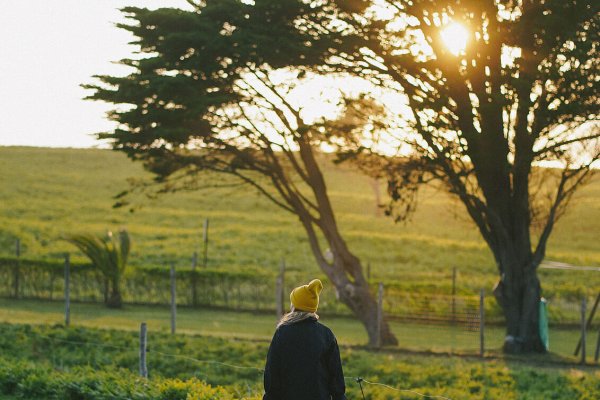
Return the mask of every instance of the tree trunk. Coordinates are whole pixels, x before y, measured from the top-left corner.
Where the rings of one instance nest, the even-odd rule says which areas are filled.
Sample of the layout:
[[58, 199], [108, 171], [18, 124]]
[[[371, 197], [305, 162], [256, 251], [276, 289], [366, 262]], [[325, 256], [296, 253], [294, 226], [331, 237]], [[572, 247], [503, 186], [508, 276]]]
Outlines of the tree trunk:
[[[382, 325], [378, 330], [377, 305], [362, 271], [360, 260], [350, 251], [337, 226], [334, 212], [328, 196], [325, 181], [316, 159], [313, 149], [307, 140], [298, 140], [299, 152], [306, 170], [307, 179], [315, 198], [318, 210], [318, 218], [313, 217], [302, 201], [298, 196], [293, 196], [289, 202], [295, 209], [307, 233], [312, 252], [319, 266], [327, 275], [335, 287], [339, 298], [365, 326], [369, 339], [369, 346], [382, 345], [397, 345], [398, 341], [392, 333], [386, 320], [382, 318]], [[329, 245], [334, 257], [332, 263], [324, 258], [315, 227], [319, 230]], [[379, 342], [378, 334], [381, 330], [381, 341]]]
[[104, 302], [107, 306], [108, 305], [109, 293], [109, 279], [105, 277], [106, 278], [103, 278], [104, 287], [103, 288], [103, 296]]
[[507, 353], [546, 352], [545, 347], [541, 340], [539, 333], [539, 303], [541, 296], [541, 289], [540, 282], [535, 271], [527, 273], [524, 279], [511, 279], [507, 276], [501, 279], [494, 290], [494, 294], [500, 306], [503, 310], [506, 321], [506, 335], [503, 350]]
[[[338, 293], [340, 300], [350, 308], [355, 316], [364, 326], [367, 332], [370, 347], [375, 347], [378, 343], [378, 331], [377, 304], [370, 291], [368, 286], [358, 285], [348, 282], [348, 284], [340, 290], [338, 288]], [[398, 345], [398, 341], [391, 331], [388, 322], [384, 317], [381, 327], [381, 345], [395, 346]]]
[[[380, 344], [383, 346], [394, 346], [398, 345], [398, 340], [391, 331], [387, 319], [383, 318], [380, 329], [378, 329], [378, 324], [377, 303], [363, 274], [359, 259], [352, 254], [345, 246], [345, 243], [341, 242], [341, 247], [332, 247], [334, 258], [333, 265], [325, 263], [317, 257], [322, 270], [326, 273], [333, 284], [335, 288], [338, 299], [347, 306], [352, 311], [354, 315], [364, 326], [368, 335], [368, 345], [374, 347]], [[381, 342], [378, 336], [379, 330], [381, 333]], [[349, 277], [353, 278], [352, 282]]]
[[[338, 299], [350, 308], [354, 315], [364, 326], [368, 334], [369, 346], [376, 346], [378, 342], [377, 305], [362, 271], [359, 259], [350, 252], [336, 230], [326, 229], [320, 229], [328, 233], [326, 236], [330, 244], [334, 259], [332, 263], [326, 260], [321, 250], [314, 226], [305, 213], [299, 213], [300, 219], [307, 233], [311, 250], [320, 268], [327, 276], [335, 288]], [[381, 329], [381, 345], [397, 345], [398, 341], [390, 330], [387, 320], [383, 318]]]
[[117, 281], [113, 281], [111, 287], [110, 295], [108, 298], [106, 303], [107, 307], [112, 308], [122, 308], [122, 299], [119, 286], [119, 282]]
[[[507, 353], [546, 352], [539, 334], [539, 303], [541, 296], [541, 286], [536, 272], [538, 264], [531, 249], [531, 215], [529, 193], [529, 179], [532, 156], [531, 143], [520, 140], [514, 166], [511, 170], [505, 161], [508, 153], [506, 145], [501, 136], [485, 138], [482, 143], [488, 151], [480, 153], [477, 179], [486, 199], [479, 211], [481, 218], [476, 221], [485, 239], [493, 253], [499, 268], [500, 280], [493, 292], [504, 314], [506, 323], [506, 334], [503, 350]], [[487, 152], [499, 155], [496, 159], [488, 157]]]

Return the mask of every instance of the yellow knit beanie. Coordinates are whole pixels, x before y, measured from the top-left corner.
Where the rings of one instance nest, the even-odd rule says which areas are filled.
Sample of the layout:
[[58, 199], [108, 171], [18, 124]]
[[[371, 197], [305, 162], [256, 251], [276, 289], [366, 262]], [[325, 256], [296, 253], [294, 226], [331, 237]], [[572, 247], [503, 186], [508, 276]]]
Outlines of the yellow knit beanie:
[[319, 304], [319, 295], [322, 290], [323, 286], [322, 282], [318, 279], [314, 279], [307, 285], [300, 286], [292, 290], [290, 296], [290, 300], [295, 309], [297, 310], [309, 312], [316, 312]]

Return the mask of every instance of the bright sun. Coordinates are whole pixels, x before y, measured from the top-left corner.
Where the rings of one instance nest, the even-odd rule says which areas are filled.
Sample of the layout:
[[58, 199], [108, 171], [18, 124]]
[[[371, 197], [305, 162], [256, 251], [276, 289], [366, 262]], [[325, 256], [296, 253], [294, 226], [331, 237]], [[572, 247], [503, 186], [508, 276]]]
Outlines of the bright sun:
[[465, 50], [469, 36], [469, 32], [464, 26], [460, 24], [455, 22], [450, 22], [440, 33], [441, 37], [444, 43], [448, 49], [452, 54], [457, 55], [464, 50]]

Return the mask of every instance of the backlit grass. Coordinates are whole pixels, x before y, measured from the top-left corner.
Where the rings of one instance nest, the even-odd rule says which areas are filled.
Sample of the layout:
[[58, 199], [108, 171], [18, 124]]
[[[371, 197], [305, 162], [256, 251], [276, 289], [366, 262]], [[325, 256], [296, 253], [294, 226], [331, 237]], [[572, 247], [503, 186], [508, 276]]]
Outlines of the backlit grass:
[[[287, 213], [246, 187], [204, 190], [197, 192], [163, 196], [157, 200], [136, 198], [136, 210], [133, 214], [126, 209], [112, 209], [114, 195], [128, 188], [127, 178], [146, 177], [140, 165], [130, 162], [122, 153], [95, 149], [60, 149], [0, 147], [0, 254], [13, 254], [16, 237], [22, 240], [23, 253], [29, 257], [60, 258], [65, 251], [75, 252], [74, 248], [59, 239], [62, 234], [77, 232], [101, 233], [108, 229], [128, 228], [133, 242], [131, 265], [160, 265], [174, 261], [179, 265], [190, 265], [192, 252], [201, 250], [202, 224], [205, 217], [210, 219], [209, 265], [214, 267], [247, 266], [277, 269], [281, 258], [285, 258], [291, 270], [299, 271], [298, 280], [320, 276], [297, 218]], [[490, 290], [497, 278], [493, 259], [474, 226], [469, 222], [461, 205], [441, 192], [426, 188], [421, 194], [417, 211], [409, 223], [395, 224], [388, 218], [377, 215], [373, 185], [369, 179], [348, 169], [325, 163], [324, 167], [330, 193], [341, 229], [350, 247], [361, 259], [364, 265], [371, 264], [373, 280], [398, 280], [416, 288], [429, 286], [431, 290], [447, 290], [451, 281], [451, 267], [458, 267], [458, 287], [475, 293], [481, 286]], [[600, 265], [600, 250], [597, 239], [600, 231], [600, 181], [596, 181], [580, 191], [568, 213], [557, 225], [548, 247], [548, 259], [580, 265]], [[566, 294], [576, 297], [585, 292], [592, 296], [600, 285], [600, 273], [541, 270], [541, 275], [546, 297]]]
[[[274, 315], [204, 309], [178, 308], [177, 313], [177, 332], [184, 334], [197, 334], [208, 336], [226, 338], [242, 338], [268, 342], [272, 336], [276, 321]], [[469, 331], [464, 326], [432, 325], [393, 321], [389, 325], [399, 341], [399, 349], [414, 351], [430, 351], [436, 353], [479, 354], [479, 330]], [[170, 331], [170, 313], [168, 307], [135, 306], [129, 305], [121, 310], [108, 309], [98, 304], [88, 304], [74, 303], [71, 307], [71, 317], [72, 325], [80, 327], [138, 331], [141, 322], [146, 322], [150, 332], [166, 333]], [[52, 302], [0, 299], [0, 323], [59, 325], [64, 324], [64, 305], [60, 302]], [[351, 318], [336, 318], [325, 316], [320, 320], [332, 328], [342, 345], [363, 345], [368, 342], [366, 332], [359, 322]], [[570, 329], [550, 328], [551, 352], [567, 361], [574, 361], [572, 354], [579, 338], [579, 332], [576, 327]], [[486, 326], [485, 343], [486, 355], [498, 355], [503, 342], [504, 328], [493, 325]], [[589, 347], [595, 343], [595, 336], [590, 331]]]

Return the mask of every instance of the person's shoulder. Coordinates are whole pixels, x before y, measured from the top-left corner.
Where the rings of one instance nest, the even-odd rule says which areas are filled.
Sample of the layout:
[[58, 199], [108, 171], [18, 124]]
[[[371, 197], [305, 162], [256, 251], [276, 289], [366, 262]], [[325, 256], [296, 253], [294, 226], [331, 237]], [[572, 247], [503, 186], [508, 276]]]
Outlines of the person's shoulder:
[[321, 322], [320, 321], [316, 321], [316, 325], [318, 326], [320, 330], [329, 336], [334, 337], [335, 337], [332, 330], [327, 326]]

